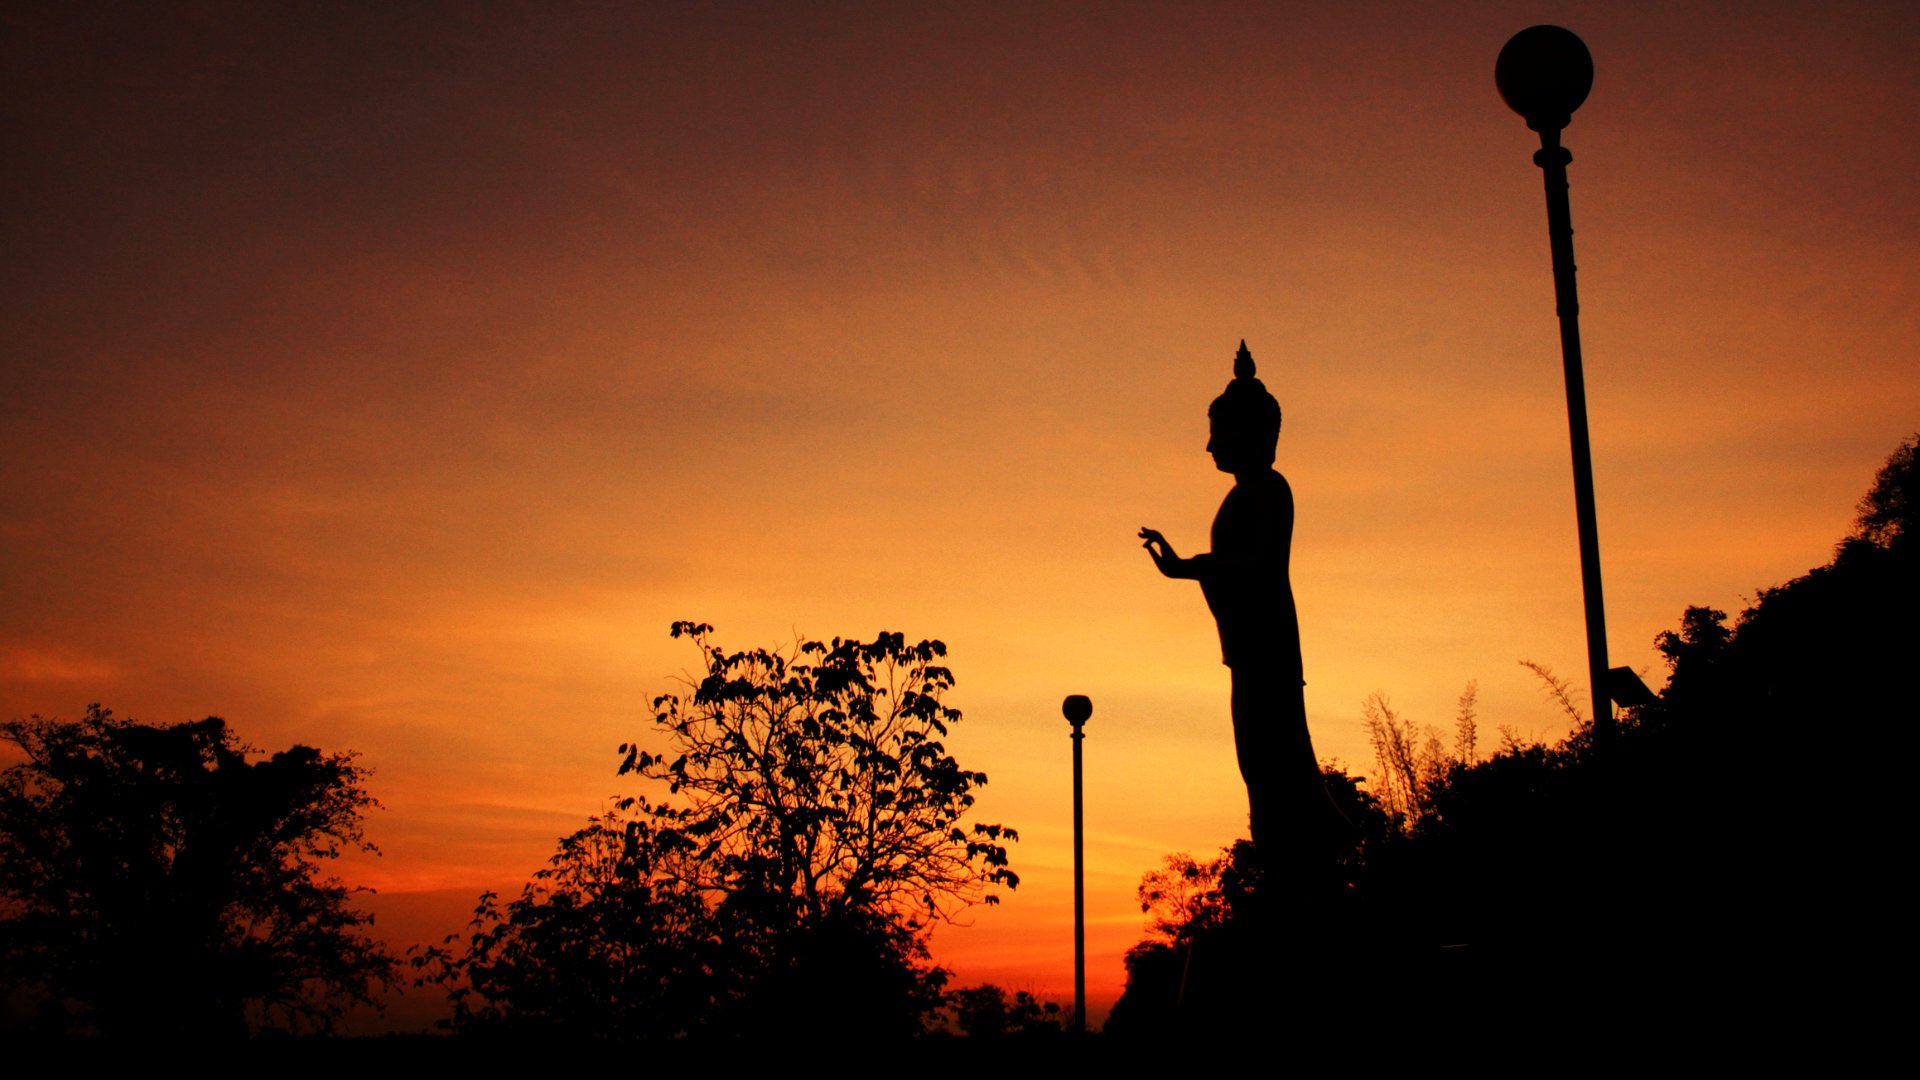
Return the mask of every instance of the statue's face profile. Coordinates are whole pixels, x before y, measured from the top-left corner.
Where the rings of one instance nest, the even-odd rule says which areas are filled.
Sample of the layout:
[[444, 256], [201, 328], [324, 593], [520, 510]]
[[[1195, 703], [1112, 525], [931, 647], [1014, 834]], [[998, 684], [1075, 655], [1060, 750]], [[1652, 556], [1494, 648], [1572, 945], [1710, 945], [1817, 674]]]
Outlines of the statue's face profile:
[[1275, 452], [1275, 442], [1262, 432], [1248, 430], [1248, 425], [1237, 424], [1216, 414], [1210, 418], [1210, 435], [1206, 449], [1212, 456], [1218, 471], [1234, 474], [1265, 468], [1273, 463]]

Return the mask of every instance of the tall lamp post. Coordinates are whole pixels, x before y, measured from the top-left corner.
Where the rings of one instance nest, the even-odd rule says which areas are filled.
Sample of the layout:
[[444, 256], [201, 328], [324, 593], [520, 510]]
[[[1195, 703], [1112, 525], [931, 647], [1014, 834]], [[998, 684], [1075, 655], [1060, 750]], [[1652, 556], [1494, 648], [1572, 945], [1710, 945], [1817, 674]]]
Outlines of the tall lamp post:
[[1495, 81], [1502, 98], [1540, 136], [1541, 148], [1532, 159], [1543, 171], [1553, 272], [1565, 378], [1581, 558], [1589, 668], [1596, 742], [1606, 741], [1613, 733], [1612, 697], [1608, 687], [1608, 657], [1580, 337], [1567, 168], [1573, 157], [1560, 143], [1560, 133], [1590, 92], [1593, 74], [1591, 55], [1578, 35], [1558, 26], [1538, 25], [1517, 33], [1503, 47], [1496, 62]]
[[1082, 695], [1071, 695], [1064, 699], [1062, 710], [1072, 729], [1073, 785], [1075, 969], [1075, 1004], [1072, 1024], [1075, 1034], [1084, 1034], [1086, 1026], [1084, 879], [1083, 842], [1084, 832], [1082, 790], [1082, 756], [1083, 726], [1090, 716], [1092, 709], [1091, 699]]

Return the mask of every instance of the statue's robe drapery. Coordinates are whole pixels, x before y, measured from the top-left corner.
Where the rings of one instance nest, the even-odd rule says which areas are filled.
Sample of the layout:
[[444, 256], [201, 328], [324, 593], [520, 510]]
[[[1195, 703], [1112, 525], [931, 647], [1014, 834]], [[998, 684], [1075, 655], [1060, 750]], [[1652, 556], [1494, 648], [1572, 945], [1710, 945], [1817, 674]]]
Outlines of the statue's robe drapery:
[[1223, 662], [1232, 671], [1232, 713], [1238, 763], [1248, 788], [1253, 839], [1260, 846], [1311, 846], [1328, 825], [1326, 811], [1331, 808], [1312, 747], [1304, 706], [1302, 652], [1296, 607], [1290, 584], [1290, 552], [1294, 521], [1293, 495], [1285, 478], [1272, 470], [1241, 478], [1225, 498], [1212, 526], [1212, 550], [1191, 560], [1219, 630]]

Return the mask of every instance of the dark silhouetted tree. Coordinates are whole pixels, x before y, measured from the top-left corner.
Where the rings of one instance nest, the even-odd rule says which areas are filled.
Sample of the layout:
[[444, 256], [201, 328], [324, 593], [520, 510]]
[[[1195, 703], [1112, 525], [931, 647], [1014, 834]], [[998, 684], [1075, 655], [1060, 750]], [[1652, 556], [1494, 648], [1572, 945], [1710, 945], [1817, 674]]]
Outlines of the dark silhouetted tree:
[[26, 758], [0, 773], [0, 949], [10, 981], [38, 1000], [42, 1022], [68, 1030], [123, 1035], [230, 1037], [265, 1027], [323, 1031], [349, 1002], [369, 1002], [374, 988], [391, 980], [394, 961], [362, 933], [372, 918], [349, 907], [350, 890], [320, 873], [319, 864], [349, 846], [372, 850], [361, 834], [361, 814], [373, 804], [352, 756], [297, 746], [257, 761], [218, 717], [164, 728], [119, 720], [96, 704], [77, 723], [33, 719], [0, 724], [0, 731]]
[[[1332, 896], [1287, 870], [1267, 867], [1252, 843], [1241, 840], [1205, 862], [1185, 852], [1165, 857], [1163, 868], [1145, 875], [1136, 893], [1142, 912], [1148, 916], [1147, 937], [1125, 954], [1126, 986], [1103, 1028], [1119, 1037], [1244, 1037], [1274, 1029], [1278, 1023], [1318, 1027], [1349, 1008], [1350, 973], [1364, 970], [1365, 945], [1353, 935], [1355, 891], [1367, 870], [1359, 854], [1405, 834], [1402, 817], [1390, 813], [1339, 766], [1325, 766], [1321, 774], [1328, 793], [1363, 842], [1333, 868], [1345, 884]], [[1288, 1003], [1283, 1017], [1273, 1006], [1283, 989]]]
[[1165, 868], [1146, 874], [1137, 890], [1141, 911], [1149, 916], [1149, 937], [1170, 945], [1179, 945], [1218, 927], [1227, 916], [1226, 900], [1222, 888], [1222, 875], [1231, 865], [1231, 853], [1225, 852], [1218, 858], [1204, 862], [1197, 860], [1188, 852], [1165, 856]]
[[956, 1027], [965, 1035], [980, 1039], [1050, 1037], [1062, 1035], [1066, 1028], [1061, 1006], [1055, 1002], [1039, 1000], [1027, 991], [1017, 991], [1010, 999], [1004, 989], [990, 983], [949, 992], [947, 996]]
[[653, 878], [641, 853], [629, 845], [619, 821], [609, 816], [563, 839], [548, 867], [536, 873], [518, 898], [502, 906], [494, 893], [483, 894], [474, 916], [471, 937], [458, 957], [443, 947], [416, 953], [411, 962], [431, 981], [446, 982], [455, 1012], [454, 1027], [464, 1031], [507, 1030], [531, 1036], [562, 1033], [600, 1039], [670, 1037], [698, 1030], [705, 1018], [735, 990], [718, 925], [699, 894], [673, 881]]
[[1920, 528], [1920, 469], [1916, 465], [1916, 452], [1920, 450], [1920, 433], [1896, 449], [1876, 475], [1874, 483], [1859, 505], [1856, 526], [1851, 538], [1889, 551], [1911, 543]]
[[671, 629], [699, 646], [706, 671], [685, 695], [663, 695], [653, 702], [658, 741], [622, 745], [621, 774], [640, 777], [653, 791], [620, 799], [617, 814], [566, 840], [551, 866], [505, 909], [485, 897], [464, 952], [430, 951], [418, 963], [453, 988], [461, 1023], [512, 1029], [563, 1027], [617, 1037], [834, 1029], [879, 1035], [915, 1032], [940, 1003], [947, 973], [929, 963], [925, 937], [933, 924], [1016, 883], [1004, 845], [1016, 835], [1002, 826], [963, 822], [986, 775], [961, 769], [941, 742], [961, 715], [940, 700], [953, 683], [942, 644], [883, 633], [873, 641], [802, 642], [789, 651], [727, 652], [712, 643], [708, 625], [682, 622]]
[[998, 825], [961, 825], [986, 775], [961, 769], [941, 743], [961, 714], [940, 701], [954, 682], [938, 640], [908, 645], [900, 634], [884, 633], [873, 641], [802, 642], [788, 655], [762, 649], [729, 654], [709, 640], [710, 626], [682, 621], [673, 625], [673, 636], [690, 636], [700, 648], [708, 670], [688, 698], [666, 694], [654, 700], [656, 726], [668, 736], [669, 749], [656, 754], [636, 743], [622, 746], [621, 771], [665, 783], [672, 800], [656, 804], [639, 795], [622, 801], [621, 809], [633, 812], [628, 831], [646, 837], [666, 875], [720, 895], [742, 894], [759, 903], [775, 899], [793, 915], [807, 920], [846, 910], [872, 910], [911, 922], [941, 918], [975, 902], [995, 903], [992, 886], [1017, 884], [1001, 842], [1013, 836]]

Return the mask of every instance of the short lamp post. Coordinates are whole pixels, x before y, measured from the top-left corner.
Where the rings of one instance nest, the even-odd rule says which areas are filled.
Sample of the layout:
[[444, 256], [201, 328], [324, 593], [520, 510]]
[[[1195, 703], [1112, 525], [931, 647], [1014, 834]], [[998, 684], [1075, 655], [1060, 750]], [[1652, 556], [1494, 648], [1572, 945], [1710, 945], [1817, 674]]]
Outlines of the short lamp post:
[[1593, 71], [1591, 55], [1578, 35], [1558, 26], [1538, 25], [1517, 33], [1503, 47], [1496, 62], [1495, 81], [1502, 98], [1540, 137], [1541, 147], [1532, 160], [1543, 170], [1551, 254], [1565, 378], [1581, 559], [1595, 742], [1607, 742], [1614, 731], [1596, 517], [1578, 315], [1567, 168], [1573, 157], [1560, 143], [1561, 132], [1591, 90]]
[[1084, 1034], [1086, 1029], [1084, 879], [1084, 838], [1082, 764], [1083, 726], [1091, 715], [1092, 705], [1088, 696], [1072, 695], [1064, 699], [1062, 710], [1072, 729], [1071, 735], [1073, 755], [1074, 907], [1075, 939], [1075, 1000], [1072, 1026], [1075, 1034]]

